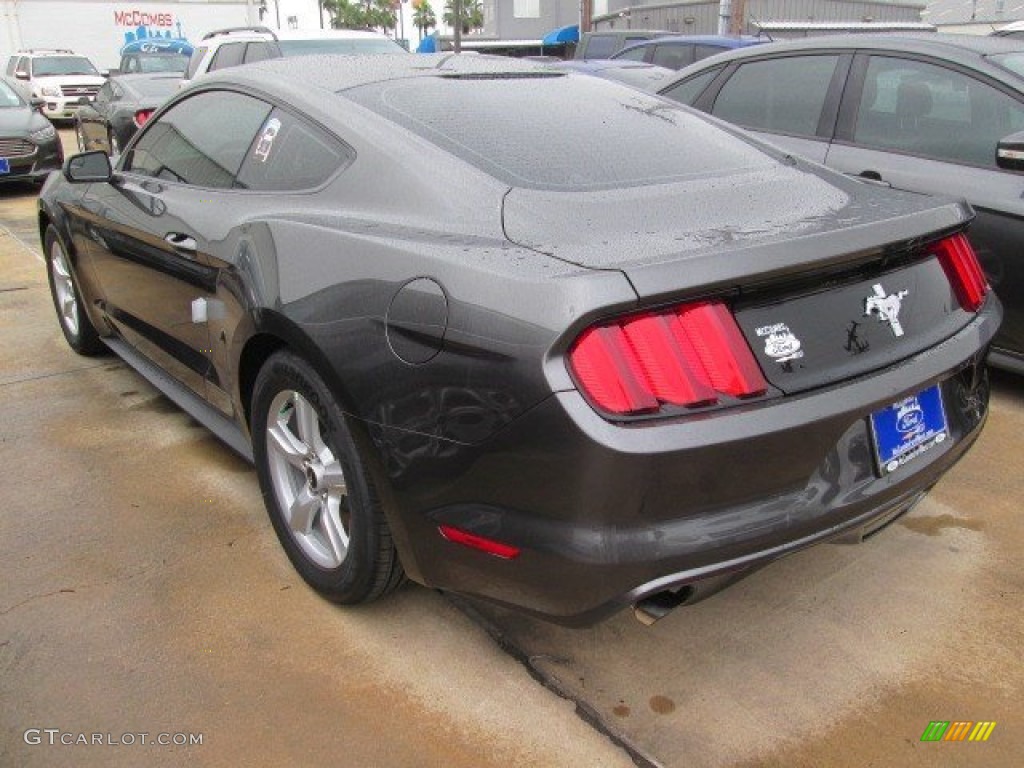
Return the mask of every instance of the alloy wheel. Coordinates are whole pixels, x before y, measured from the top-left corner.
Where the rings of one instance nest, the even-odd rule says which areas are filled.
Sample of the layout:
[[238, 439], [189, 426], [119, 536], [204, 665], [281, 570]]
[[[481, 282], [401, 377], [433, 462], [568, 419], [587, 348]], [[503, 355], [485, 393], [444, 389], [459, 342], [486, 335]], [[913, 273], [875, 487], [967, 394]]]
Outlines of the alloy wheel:
[[79, 333], [79, 318], [76, 294], [67, 257], [59, 241], [54, 240], [50, 252], [50, 265], [59, 312], [60, 320], [70, 334], [77, 337]]
[[348, 553], [351, 516], [349, 509], [347, 488], [343, 469], [333, 450], [325, 441], [323, 426], [312, 404], [301, 394], [293, 390], [284, 390], [276, 395], [270, 406], [267, 422], [266, 439], [269, 473], [276, 498], [290, 533], [306, 557], [322, 568], [335, 569], [343, 563]]

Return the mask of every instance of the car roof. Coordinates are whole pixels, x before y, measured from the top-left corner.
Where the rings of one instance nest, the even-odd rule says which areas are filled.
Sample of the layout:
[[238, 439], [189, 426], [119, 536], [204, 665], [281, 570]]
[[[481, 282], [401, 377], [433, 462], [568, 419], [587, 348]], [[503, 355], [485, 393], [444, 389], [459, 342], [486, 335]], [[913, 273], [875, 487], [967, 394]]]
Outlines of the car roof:
[[[803, 50], [825, 48], [859, 49], [874, 48], [941, 55], [947, 58], [962, 56], [969, 58], [991, 54], [1024, 51], [1024, 42], [990, 36], [937, 33], [886, 33], [867, 34], [855, 33], [813, 37], [796, 40], [774, 42], [756, 49], [758, 53], [788, 50]], [[721, 55], [715, 60], [720, 61], [731, 56], [755, 55], [748, 50]]]
[[130, 85], [138, 81], [151, 80], [167, 80], [180, 81], [181, 77], [180, 73], [174, 72], [152, 72], [150, 73], [142, 73], [120, 74], [114, 75], [110, 78], [120, 83], [126, 83]]
[[276, 32], [279, 40], [349, 39], [391, 39], [381, 33], [367, 30], [335, 29], [289, 29]]
[[508, 57], [488, 55], [465, 56], [451, 53], [398, 56], [388, 54], [350, 55], [324, 54], [296, 57], [273, 58], [239, 67], [228, 67], [209, 74], [202, 79], [203, 83], [231, 82], [257, 85], [274, 79], [283, 87], [293, 88], [296, 83], [302, 83], [303, 89], [310, 90], [311, 85], [330, 92], [338, 92], [375, 82], [420, 77], [499, 77], [503, 75], [527, 75], [531, 73], [538, 77], [558, 75], [546, 64]]

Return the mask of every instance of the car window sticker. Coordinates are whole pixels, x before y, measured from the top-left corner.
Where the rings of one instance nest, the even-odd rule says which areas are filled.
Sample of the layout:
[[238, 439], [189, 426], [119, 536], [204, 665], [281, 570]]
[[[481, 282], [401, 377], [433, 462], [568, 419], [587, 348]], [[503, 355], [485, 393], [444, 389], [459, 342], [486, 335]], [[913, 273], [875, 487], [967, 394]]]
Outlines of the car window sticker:
[[268, 160], [272, 149], [273, 143], [281, 127], [281, 122], [276, 118], [271, 117], [264, 125], [260, 132], [260, 135], [253, 152], [256, 160], [264, 164]]

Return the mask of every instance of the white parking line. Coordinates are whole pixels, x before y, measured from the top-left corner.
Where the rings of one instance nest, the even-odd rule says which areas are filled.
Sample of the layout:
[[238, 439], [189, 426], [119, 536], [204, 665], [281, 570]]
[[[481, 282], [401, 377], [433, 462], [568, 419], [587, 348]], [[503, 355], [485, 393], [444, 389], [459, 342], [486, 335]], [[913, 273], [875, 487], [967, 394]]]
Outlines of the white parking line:
[[0, 237], [10, 237], [20, 244], [23, 248], [33, 255], [40, 263], [45, 263], [44, 259], [37, 249], [34, 248], [8, 228], [0, 224]]

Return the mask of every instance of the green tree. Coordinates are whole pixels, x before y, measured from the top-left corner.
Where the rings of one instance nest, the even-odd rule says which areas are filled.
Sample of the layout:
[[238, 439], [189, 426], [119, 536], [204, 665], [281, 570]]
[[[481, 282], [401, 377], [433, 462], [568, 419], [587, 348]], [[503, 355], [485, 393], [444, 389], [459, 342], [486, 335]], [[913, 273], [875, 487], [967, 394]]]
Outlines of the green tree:
[[413, 0], [414, 13], [413, 16], [413, 23], [419, 30], [421, 38], [425, 37], [429, 29], [437, 26], [437, 21], [436, 16], [430, 4], [429, 0]]
[[396, 26], [397, 16], [392, 4], [392, 0], [324, 0], [324, 6], [331, 16], [331, 27], [338, 29], [379, 29], [383, 31], [393, 30]]
[[[461, 28], [463, 33], [468, 33], [472, 30], [482, 29], [484, 25], [484, 18], [481, 0], [461, 0]], [[446, 0], [444, 18], [445, 23], [454, 29], [455, 21], [454, 0]]]

